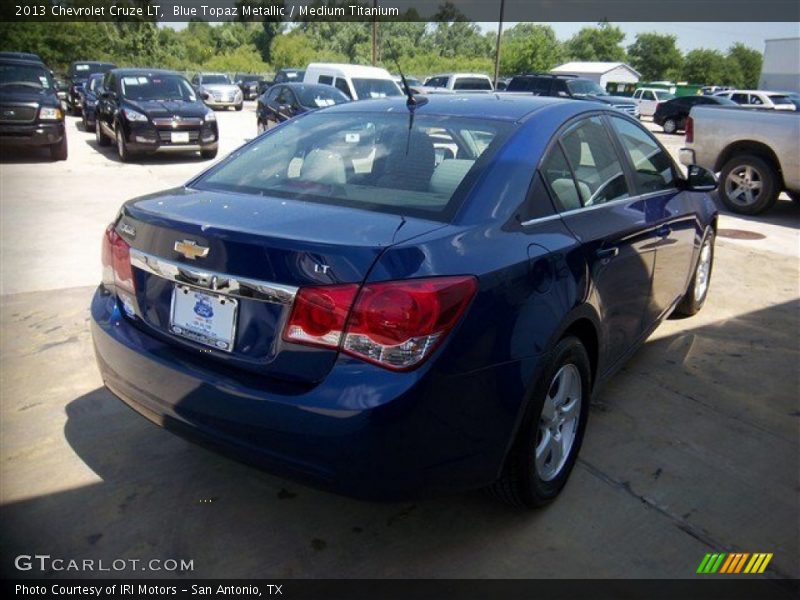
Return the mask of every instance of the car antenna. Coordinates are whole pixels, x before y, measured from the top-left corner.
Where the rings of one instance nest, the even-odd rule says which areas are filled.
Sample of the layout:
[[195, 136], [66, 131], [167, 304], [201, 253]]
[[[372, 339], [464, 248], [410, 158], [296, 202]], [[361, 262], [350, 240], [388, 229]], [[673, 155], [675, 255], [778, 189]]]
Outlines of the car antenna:
[[417, 107], [428, 103], [428, 98], [418, 98], [413, 95], [402, 71], [397, 56], [387, 38], [386, 44], [392, 54], [394, 62], [400, 76], [404, 91], [407, 97], [406, 105], [409, 111], [409, 122], [406, 149], [406, 156], [408, 156], [410, 148], [410, 139], [414, 121], [414, 112]]

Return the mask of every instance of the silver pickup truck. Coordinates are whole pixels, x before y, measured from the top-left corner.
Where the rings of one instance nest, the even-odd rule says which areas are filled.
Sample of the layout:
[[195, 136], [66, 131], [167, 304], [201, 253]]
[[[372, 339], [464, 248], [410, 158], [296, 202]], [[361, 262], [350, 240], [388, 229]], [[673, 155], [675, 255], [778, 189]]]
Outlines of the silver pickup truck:
[[800, 112], [743, 110], [736, 108], [696, 106], [692, 108], [686, 126], [686, 147], [680, 150], [680, 161], [685, 165], [695, 164], [720, 174], [719, 195], [726, 207], [733, 212], [752, 215], [766, 211], [774, 205], [780, 193], [785, 190], [795, 202], [800, 202]]

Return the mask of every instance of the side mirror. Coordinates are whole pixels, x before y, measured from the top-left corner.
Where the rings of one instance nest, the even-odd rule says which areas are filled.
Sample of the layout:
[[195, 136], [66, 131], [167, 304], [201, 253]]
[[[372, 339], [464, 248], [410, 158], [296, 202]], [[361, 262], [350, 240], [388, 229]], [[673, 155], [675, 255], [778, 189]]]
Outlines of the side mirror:
[[714, 173], [703, 167], [696, 165], [690, 165], [688, 168], [688, 175], [684, 182], [683, 188], [688, 191], [707, 192], [714, 191], [718, 186], [718, 180]]

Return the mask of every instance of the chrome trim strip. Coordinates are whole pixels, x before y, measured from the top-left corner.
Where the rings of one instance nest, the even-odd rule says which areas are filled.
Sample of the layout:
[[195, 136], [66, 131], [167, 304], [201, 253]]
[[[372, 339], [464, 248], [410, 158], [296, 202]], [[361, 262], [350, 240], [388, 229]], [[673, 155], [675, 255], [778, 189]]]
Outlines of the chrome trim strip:
[[207, 270], [174, 262], [131, 248], [130, 253], [131, 266], [176, 283], [188, 285], [218, 293], [240, 298], [251, 299], [275, 304], [288, 305], [292, 304], [299, 288], [293, 286], [239, 277]]

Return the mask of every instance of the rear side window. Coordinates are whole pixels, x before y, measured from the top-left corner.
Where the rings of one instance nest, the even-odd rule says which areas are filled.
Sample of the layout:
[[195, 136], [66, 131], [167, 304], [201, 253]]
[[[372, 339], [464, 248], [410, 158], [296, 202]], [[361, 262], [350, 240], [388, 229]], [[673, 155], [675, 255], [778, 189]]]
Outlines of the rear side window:
[[543, 162], [540, 170], [543, 177], [551, 190], [555, 201], [561, 211], [573, 210], [581, 207], [581, 200], [572, 173], [561, 148], [560, 144], [556, 144]]
[[581, 121], [566, 132], [560, 140], [568, 161], [573, 171], [583, 206], [591, 206], [630, 196], [623, 167], [609, 134], [602, 120], [598, 117], [591, 117]]
[[734, 93], [736, 94], [732, 94], [731, 99], [738, 104], [747, 104], [748, 102], [748, 95], [743, 93]]
[[750, 94], [749, 99], [749, 104], [754, 105], [763, 105], [764, 103], [760, 96], [752, 94]]
[[332, 76], [324, 75], [319, 75], [318, 79], [318, 83], [326, 85], [333, 85], [333, 78]]
[[647, 193], [662, 190], [675, 188], [675, 174], [672, 162], [666, 152], [650, 135], [639, 126], [627, 120], [611, 116], [611, 121], [633, 166], [636, 185], [640, 193]]
[[512, 79], [507, 88], [507, 91], [531, 92], [535, 95], [547, 95], [552, 82], [551, 78], [516, 77]]

